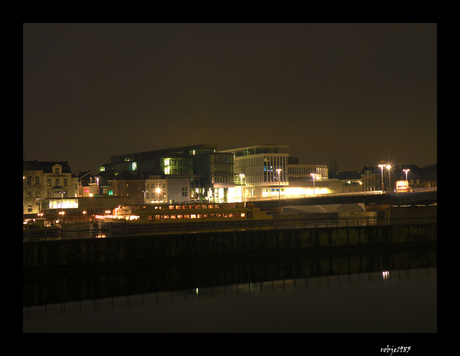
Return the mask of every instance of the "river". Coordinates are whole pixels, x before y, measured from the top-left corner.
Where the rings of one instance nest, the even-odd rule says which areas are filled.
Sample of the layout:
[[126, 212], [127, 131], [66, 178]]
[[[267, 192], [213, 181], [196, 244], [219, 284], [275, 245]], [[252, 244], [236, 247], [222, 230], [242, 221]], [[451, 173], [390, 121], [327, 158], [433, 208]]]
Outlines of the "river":
[[352, 256], [285, 259], [281, 261], [247, 262], [227, 265], [209, 266], [204, 265], [195, 268], [155, 271], [114, 272], [110, 275], [70, 276], [53, 281], [24, 281], [24, 301], [23, 314], [23, 333], [39, 332], [52, 333], [78, 332], [93, 333], [101, 332], [150, 333], [437, 333], [437, 252], [432, 250]]

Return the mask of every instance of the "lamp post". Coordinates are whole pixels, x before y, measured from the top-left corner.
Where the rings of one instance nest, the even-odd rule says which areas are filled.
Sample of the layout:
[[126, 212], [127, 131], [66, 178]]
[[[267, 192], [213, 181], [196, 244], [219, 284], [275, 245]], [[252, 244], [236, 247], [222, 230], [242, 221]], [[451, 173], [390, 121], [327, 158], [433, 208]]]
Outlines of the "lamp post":
[[406, 180], [407, 182], [407, 177], [408, 173], [410, 170], [411, 169], [403, 169], [404, 173], [405, 171]]
[[392, 189], [391, 186], [391, 165], [387, 165], [386, 167], [388, 171], [389, 177], [389, 192], [390, 194]]
[[243, 194], [243, 190], [245, 187], [243, 185], [243, 179], [245, 178], [245, 174], [241, 173], [239, 175], [240, 179], [240, 183], [242, 187], [242, 193], [243, 197], [242, 198], [245, 207], [245, 189]]
[[403, 169], [404, 173], [405, 171], [406, 181], [406, 188], [407, 190], [405, 191], [410, 191], [409, 189], [408, 176], [407, 178], [408, 174], [408, 171], [409, 173], [410, 169]]
[[279, 190], [279, 212], [281, 215], [280, 199], [280, 190], [281, 192], [280, 183], [280, 171], [282, 171], [282, 169], [278, 168], [280, 169], [276, 169], [276, 170], [278, 173]]
[[315, 182], [315, 178], [316, 174], [314, 173], [310, 173], [310, 174], [312, 177], [313, 181], [313, 185], [314, 195], [316, 195]]
[[381, 168], [381, 178], [382, 192], [383, 194], [384, 188], [383, 172], [383, 168], [386, 167], [384, 164], [379, 164], [378, 167]]

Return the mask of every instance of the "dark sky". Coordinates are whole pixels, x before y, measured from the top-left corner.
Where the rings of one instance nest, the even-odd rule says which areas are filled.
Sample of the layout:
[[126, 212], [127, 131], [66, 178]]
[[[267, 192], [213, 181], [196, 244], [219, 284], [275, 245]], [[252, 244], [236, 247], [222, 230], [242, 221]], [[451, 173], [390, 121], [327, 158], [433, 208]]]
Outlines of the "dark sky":
[[289, 145], [289, 155], [299, 157], [301, 164], [328, 164], [332, 157], [336, 159], [340, 170], [360, 170], [365, 165], [377, 165], [380, 159], [398, 164], [428, 165], [437, 161], [437, 24], [23, 24], [23, 145], [26, 160], [67, 160], [73, 172], [90, 169], [94, 172], [113, 155], [205, 143], [216, 144], [222, 149], [262, 144]]

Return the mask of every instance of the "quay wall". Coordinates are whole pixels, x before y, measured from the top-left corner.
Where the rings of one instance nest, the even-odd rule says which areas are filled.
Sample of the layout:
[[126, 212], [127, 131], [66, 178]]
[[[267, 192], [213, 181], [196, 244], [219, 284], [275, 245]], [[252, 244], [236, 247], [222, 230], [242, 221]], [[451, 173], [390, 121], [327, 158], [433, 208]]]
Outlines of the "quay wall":
[[426, 223], [428, 224], [337, 227], [322, 228], [221, 232], [191, 234], [78, 239], [23, 243], [23, 273], [58, 270], [91, 269], [118, 267], [125, 265], [139, 266], [150, 263], [169, 262], [200, 262], [215, 259], [294, 253], [312, 253], [334, 251], [345, 249], [408, 245], [430, 243], [434, 245], [437, 241], [437, 223]]

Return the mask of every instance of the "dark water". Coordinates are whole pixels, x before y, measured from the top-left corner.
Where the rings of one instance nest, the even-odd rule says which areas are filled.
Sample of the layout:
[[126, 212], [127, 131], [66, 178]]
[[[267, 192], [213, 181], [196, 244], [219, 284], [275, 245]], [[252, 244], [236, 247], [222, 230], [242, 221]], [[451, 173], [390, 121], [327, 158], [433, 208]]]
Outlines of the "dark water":
[[399, 271], [389, 271], [269, 282], [237, 285], [215, 288], [136, 295], [79, 302], [50, 305], [31, 308], [29, 317], [23, 320], [23, 332], [171, 332], [245, 332], [300, 332], [325, 333], [329, 332], [352, 333], [437, 333], [437, 268], [424, 268]]
[[285, 258], [279, 261], [264, 261], [233, 263], [168, 270], [121, 272], [104, 275], [71, 277], [40, 281], [24, 281], [24, 304], [30, 307], [23, 307], [23, 332], [151, 332], [218, 333], [222, 332], [243, 333], [259, 332], [268, 333], [437, 333], [437, 258], [436, 251], [407, 252], [310, 258]]

